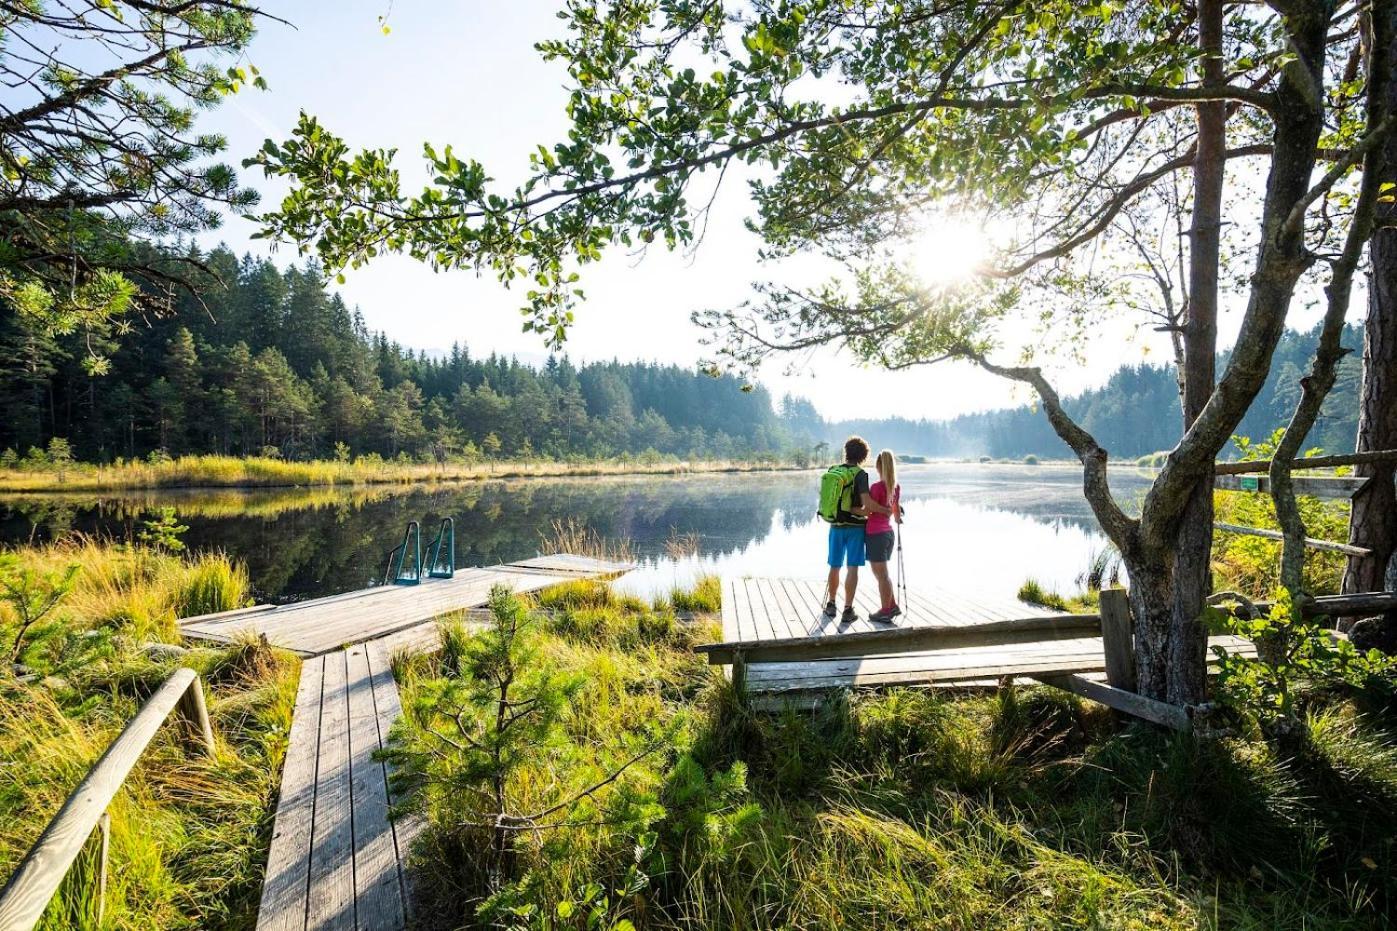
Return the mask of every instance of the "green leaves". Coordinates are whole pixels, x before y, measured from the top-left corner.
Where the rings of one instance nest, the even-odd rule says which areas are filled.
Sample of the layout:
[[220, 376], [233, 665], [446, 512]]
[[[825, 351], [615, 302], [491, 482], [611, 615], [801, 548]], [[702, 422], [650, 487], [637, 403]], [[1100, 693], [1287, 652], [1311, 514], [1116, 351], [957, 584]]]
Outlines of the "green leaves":
[[[1170, 92], [1191, 86], [1197, 52], [1178, 38], [1191, 28], [1191, 12], [1176, 4], [1072, 3], [945, 4], [922, 0], [760, 2], [742, 9], [696, 0], [615, 4], [578, 0], [560, 14], [567, 33], [536, 46], [546, 59], [563, 61], [571, 78], [566, 138], [533, 149], [526, 180], [503, 188], [477, 162], [423, 147], [433, 182], [418, 193], [401, 190], [391, 151], [350, 154], [339, 139], [305, 115], [291, 140], [265, 147], [254, 163], [293, 186], [280, 208], [261, 216], [267, 234], [313, 251], [330, 270], [359, 265], [384, 251], [409, 254], [438, 268], [473, 268], [510, 285], [523, 280], [524, 325], [555, 347], [564, 340], [580, 290], [570, 271], [596, 261], [611, 247], [658, 241], [673, 249], [691, 245], [712, 189], [733, 165], [746, 164], [755, 215], [748, 221], [774, 259], [804, 252], [823, 253], [866, 275], [902, 244], [919, 217], [945, 209], [1037, 219], [1024, 229], [1004, 276], [1021, 280], [1028, 269], [1071, 261], [1074, 252], [1098, 240], [1121, 209], [1147, 185], [1132, 187], [1141, 170], [1187, 148]], [[984, 327], [1005, 313], [1027, 285], [994, 289], [983, 313], [938, 295], [936, 313], [907, 316], [907, 326], [882, 327], [876, 349], [857, 326], [846, 332], [796, 314], [779, 321], [792, 332], [848, 345], [871, 363], [897, 366], [936, 357], [952, 344], [989, 345]], [[1237, 13], [1238, 85], [1265, 80], [1285, 44]], [[723, 326], [738, 326], [740, 313], [702, 318]], [[691, 201], [692, 185], [706, 174], [702, 201]], [[764, 353], [751, 344], [741, 354], [747, 362]]]
[[[27, 36], [24, 52], [12, 43], [0, 43], [0, 69], [33, 75], [34, 99], [10, 112], [0, 148], [0, 208], [6, 230], [4, 251], [0, 251], [0, 296], [44, 332], [109, 336], [120, 328], [119, 319], [139, 306], [155, 314], [167, 311], [176, 287], [192, 285], [198, 274], [152, 260], [142, 241], [190, 236], [218, 225], [225, 211], [243, 211], [257, 201], [254, 192], [240, 188], [230, 167], [210, 161], [227, 147], [223, 136], [195, 131], [195, 113], [248, 85], [267, 86], [257, 68], [242, 59], [259, 13], [239, 3], [104, 1], [91, 8], [31, 0], [6, 9], [4, 29]], [[91, 348], [85, 366], [91, 375], [106, 371], [106, 360]]]

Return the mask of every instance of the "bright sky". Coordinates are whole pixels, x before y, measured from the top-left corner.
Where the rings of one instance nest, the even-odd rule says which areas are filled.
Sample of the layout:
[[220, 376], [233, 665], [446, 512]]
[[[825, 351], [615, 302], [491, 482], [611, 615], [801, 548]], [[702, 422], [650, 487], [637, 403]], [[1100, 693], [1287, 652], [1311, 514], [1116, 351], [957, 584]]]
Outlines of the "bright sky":
[[[337, 0], [333, 3], [264, 0], [263, 9], [292, 21], [297, 28], [265, 23], [248, 56], [271, 85], [268, 93], [247, 89], [201, 120], [201, 127], [227, 134], [235, 164], [269, 138], [287, 139], [301, 109], [313, 114], [351, 146], [396, 147], [405, 182], [422, 180], [421, 143], [452, 144], [458, 156], [475, 158], [503, 182], [517, 181], [536, 145], [551, 144], [565, 133], [563, 70], [541, 61], [532, 43], [562, 33], [553, 0]], [[692, 364], [704, 354], [688, 315], [695, 309], [731, 306], [748, 295], [750, 282], [767, 276], [755, 257], [759, 241], [741, 226], [747, 208], [745, 189], [731, 184], [719, 199], [703, 246], [691, 257], [655, 249], [642, 257], [616, 252], [584, 271], [585, 300], [567, 350], [576, 361], [616, 358]], [[408, 258], [389, 256], [348, 275], [342, 293], [362, 310], [369, 326], [408, 346], [435, 351], [460, 341], [478, 355], [495, 351], [537, 362], [544, 354], [539, 336], [520, 332], [520, 296], [468, 272], [438, 274]], [[799, 374], [785, 375], [782, 364], [769, 365], [759, 377], [779, 397], [785, 390], [809, 397], [827, 417], [900, 416], [936, 418], [1028, 401], [1023, 390], [962, 363], [891, 373], [860, 368], [851, 358], [829, 352], [802, 360]], [[1124, 362], [1167, 357], [1158, 337], [1128, 342], [1133, 328], [1123, 325], [1105, 329], [1088, 348], [1086, 365], [1062, 365], [1050, 374], [1066, 394], [1100, 382]], [[240, 252], [267, 253], [266, 244], [248, 239], [254, 224], [236, 217], [202, 240], [207, 246], [223, 240]], [[285, 190], [244, 169], [242, 179], [263, 192], [263, 205], [276, 204]], [[813, 258], [795, 269], [814, 283], [829, 273]], [[293, 247], [282, 245], [273, 255], [281, 264], [298, 258]], [[377, 20], [386, 13], [392, 32], [384, 36]]]

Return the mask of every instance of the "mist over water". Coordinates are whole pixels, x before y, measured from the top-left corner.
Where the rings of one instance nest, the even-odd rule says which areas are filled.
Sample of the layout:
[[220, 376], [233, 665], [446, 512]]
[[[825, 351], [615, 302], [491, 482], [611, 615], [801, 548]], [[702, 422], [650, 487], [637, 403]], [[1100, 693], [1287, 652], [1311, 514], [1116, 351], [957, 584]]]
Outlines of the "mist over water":
[[[9, 543], [51, 539], [73, 530], [129, 540], [155, 507], [172, 506], [189, 529], [182, 538], [191, 550], [220, 549], [247, 564], [259, 601], [286, 602], [355, 589], [381, 580], [387, 551], [398, 543], [407, 520], [422, 520], [424, 547], [442, 516], [455, 518], [458, 567], [494, 564], [534, 556], [556, 520], [580, 521], [609, 541], [628, 541], [640, 565], [619, 584], [644, 596], [663, 592], [702, 573], [818, 578], [824, 574], [827, 526], [815, 516], [818, 471], [746, 474], [492, 481], [408, 489], [276, 489], [253, 491], [177, 491], [108, 496], [35, 495], [0, 499], [0, 538]], [[907, 517], [903, 529], [903, 551], [909, 584], [1012, 595], [1027, 576], [1065, 592], [1077, 587], [1077, 579], [1106, 542], [1082, 497], [1078, 467], [934, 464], [903, 467], [900, 478]], [[1117, 498], [1131, 508], [1148, 485], [1149, 476], [1124, 468], [1112, 481]], [[694, 535], [698, 554], [672, 558], [666, 543], [677, 535]]]

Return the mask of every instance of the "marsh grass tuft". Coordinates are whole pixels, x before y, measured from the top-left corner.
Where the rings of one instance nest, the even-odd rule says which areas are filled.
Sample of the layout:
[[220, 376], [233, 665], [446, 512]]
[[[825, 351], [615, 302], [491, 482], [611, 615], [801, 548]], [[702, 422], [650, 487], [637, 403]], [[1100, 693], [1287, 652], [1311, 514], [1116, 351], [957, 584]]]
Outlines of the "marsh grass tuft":
[[203, 552], [185, 564], [184, 576], [177, 589], [173, 608], [180, 618], [233, 610], [248, 605], [251, 586], [246, 569], [242, 564], [232, 562], [221, 554]]
[[1068, 606], [1067, 601], [1058, 592], [1046, 589], [1035, 579], [1029, 578], [1022, 584], [1017, 593], [1018, 599], [1028, 604], [1051, 608], [1062, 611], [1067, 610]]
[[540, 551], [547, 555], [562, 553], [589, 557], [600, 560], [627, 563], [634, 562], [635, 555], [629, 540], [608, 538], [591, 528], [581, 519], [569, 517], [564, 519], [553, 519], [548, 530], [540, 533]]
[[716, 615], [721, 609], [722, 587], [720, 578], [715, 575], [703, 575], [698, 578], [691, 588], [677, 588], [670, 593], [668, 601], [676, 611]]

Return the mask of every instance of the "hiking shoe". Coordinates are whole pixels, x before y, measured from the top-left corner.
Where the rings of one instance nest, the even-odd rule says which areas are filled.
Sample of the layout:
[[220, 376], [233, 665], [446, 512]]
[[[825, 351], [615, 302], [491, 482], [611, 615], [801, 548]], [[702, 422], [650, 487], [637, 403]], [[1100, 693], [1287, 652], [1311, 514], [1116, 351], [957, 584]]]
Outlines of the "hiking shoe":
[[851, 606], [846, 606], [843, 610], [840, 620], [841, 625], [846, 625], [854, 622], [858, 620], [858, 616]]
[[829, 601], [825, 606], [823, 612], [824, 616], [833, 619], [837, 613], [836, 605], [834, 601]]
[[895, 605], [893, 605], [870, 615], [869, 620], [874, 622], [883, 623], [891, 623], [893, 619], [900, 615], [902, 611]]

